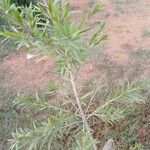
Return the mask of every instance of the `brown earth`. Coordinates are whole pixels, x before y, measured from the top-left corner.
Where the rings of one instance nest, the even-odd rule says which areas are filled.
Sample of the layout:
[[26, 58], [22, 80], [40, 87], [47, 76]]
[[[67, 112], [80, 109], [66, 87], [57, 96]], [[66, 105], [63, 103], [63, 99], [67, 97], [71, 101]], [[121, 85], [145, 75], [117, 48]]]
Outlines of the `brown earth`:
[[[37, 62], [42, 56], [40, 55], [35, 58], [28, 60], [26, 58], [26, 53], [25, 53], [19, 52], [21, 53], [15, 53], [10, 55], [4, 59], [2, 63], [2, 67], [6, 72], [7, 75], [5, 79], [5, 83], [4, 86], [9, 88], [18, 89], [16, 90], [33, 89], [38, 89], [43, 85], [46, 80], [52, 80], [52, 75], [51, 71], [53, 70], [54, 63], [54, 59], [52, 58], [45, 59], [40, 61], [41, 62]], [[10, 85], [6, 85], [7, 82]]]
[[[135, 1], [125, 0], [101, 0], [105, 5], [104, 10], [100, 13], [94, 16], [93, 21], [94, 22], [98, 21], [102, 19], [106, 22], [106, 32], [109, 38], [105, 41], [104, 48], [107, 55], [115, 62], [123, 66], [126, 66], [130, 60], [129, 53], [139, 50], [139, 51], [143, 50], [150, 51], [150, 36], [145, 32], [148, 30], [150, 31], [150, 0], [139, 0]], [[29, 60], [26, 59], [26, 53], [20, 52], [10, 54], [10, 55], [3, 59], [1, 64], [2, 70], [5, 70], [6, 74], [5, 78], [1, 81], [4, 87], [8, 87], [15, 90], [24, 89], [33, 89], [33, 88], [37, 89], [43, 87], [45, 80], [53, 80], [53, 76], [52, 74], [54, 66], [54, 59], [50, 57], [46, 60], [43, 60], [37, 63], [37, 61], [41, 55]], [[86, 78], [90, 78], [95, 76], [99, 74], [99, 70], [96, 64], [101, 60], [96, 60], [92, 58], [88, 58], [85, 64], [81, 69], [80, 73], [81, 77]], [[71, 0], [71, 4], [75, 7], [81, 10], [85, 8], [89, 1], [83, 0]], [[145, 68], [144, 74], [149, 75], [149, 63]]]

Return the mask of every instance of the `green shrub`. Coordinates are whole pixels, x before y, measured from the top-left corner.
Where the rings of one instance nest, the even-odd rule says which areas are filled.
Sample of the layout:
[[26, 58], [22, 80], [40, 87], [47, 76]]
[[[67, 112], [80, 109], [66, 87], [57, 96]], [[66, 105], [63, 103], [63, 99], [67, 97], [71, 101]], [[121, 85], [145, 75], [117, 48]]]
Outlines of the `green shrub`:
[[[38, 150], [59, 149], [64, 150], [68, 149], [77, 150], [85, 149], [86, 150], [97, 150], [100, 142], [93, 132], [96, 132], [94, 125], [100, 122], [112, 125], [117, 123], [123, 120], [132, 104], [143, 102], [143, 99], [141, 95], [142, 84], [138, 82], [132, 82], [126, 81], [115, 86], [112, 89], [106, 79], [102, 77], [99, 82], [97, 81], [87, 93], [80, 93], [76, 79], [76, 74], [88, 52], [90, 50], [95, 46], [99, 44], [106, 39], [106, 35], [104, 31], [105, 23], [100, 22], [91, 26], [86, 26], [87, 21], [104, 6], [100, 3], [94, 3], [87, 11], [81, 20], [82, 21], [74, 21], [71, 17], [72, 12], [69, 3], [55, 0], [50, 1], [46, 4], [39, 4], [35, 7], [32, 3], [27, 7], [18, 7], [14, 5], [10, 5], [6, 0], [2, 0], [1, 10], [7, 13], [6, 17], [11, 27], [0, 32], [0, 35], [5, 37], [10, 40], [15, 40], [18, 45], [18, 48], [25, 46], [35, 50], [40, 50], [47, 53], [48, 52], [55, 57], [57, 70], [63, 79], [65, 86], [61, 85], [65, 91], [68, 85], [71, 91], [67, 96], [67, 93], [61, 91], [52, 84], [50, 84], [50, 95], [52, 97], [58, 93], [62, 93], [64, 97], [64, 101], [61, 101], [58, 105], [56, 104], [50, 105], [47, 99], [44, 99], [38, 96], [38, 94], [34, 97], [23, 95], [18, 95], [17, 99], [14, 101], [14, 105], [17, 109], [26, 113], [32, 112], [37, 118], [32, 127], [25, 128], [19, 127], [12, 135], [12, 139], [10, 139], [10, 149], [12, 150], [16, 149]], [[90, 35], [92, 31], [94, 34]]]

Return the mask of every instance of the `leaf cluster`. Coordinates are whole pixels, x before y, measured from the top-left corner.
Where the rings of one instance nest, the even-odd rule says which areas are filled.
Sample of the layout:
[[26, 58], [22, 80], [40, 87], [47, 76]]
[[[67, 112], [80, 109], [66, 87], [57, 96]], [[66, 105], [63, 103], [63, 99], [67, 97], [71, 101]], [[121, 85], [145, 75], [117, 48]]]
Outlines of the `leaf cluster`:
[[[1, 10], [7, 19], [10, 26], [6, 30], [6, 28], [0, 31], [1, 36], [5, 37], [5, 42], [12, 39], [15, 39], [17, 44], [18, 44], [18, 48], [25, 46], [31, 49], [38, 50], [47, 51], [54, 55], [55, 55], [57, 64], [58, 70], [62, 75], [69, 73], [69, 68], [73, 66], [77, 67], [81, 64], [85, 57], [89, 49], [98, 44], [106, 38], [106, 36], [104, 32], [104, 28], [105, 24], [101, 22], [95, 25], [87, 26], [86, 23], [91, 17], [93, 15], [99, 11], [103, 6], [99, 3], [94, 3], [92, 9], [90, 9], [88, 13], [86, 12], [82, 19], [79, 21], [72, 19], [72, 13], [73, 13], [69, 4], [67, 1], [59, 1], [55, 0], [53, 1], [49, 0], [47, 6], [42, 3], [38, 3], [37, 5], [33, 5], [31, 2], [29, 6], [18, 6], [14, 4], [12, 5], [8, 0], [2, 0], [0, 6]], [[93, 30], [94, 34], [89, 36], [86, 32]]]
[[[38, 97], [38, 95], [34, 98], [27, 96], [23, 95], [19, 95], [14, 102], [15, 106], [19, 109], [24, 110], [32, 110], [37, 112], [41, 112], [47, 109], [51, 110], [48, 115], [44, 120], [41, 117], [41, 121], [33, 123], [33, 128], [27, 129], [17, 129], [17, 131], [13, 133], [13, 138], [10, 140], [11, 144], [11, 149], [22, 149], [25, 147], [32, 150], [41, 149], [68, 149], [72, 150], [87, 149], [92, 149], [93, 145], [99, 141], [95, 140], [92, 140], [88, 134], [84, 129], [85, 128], [79, 115], [77, 111], [79, 111], [73, 107], [70, 107], [69, 103], [66, 102], [60, 105], [62, 106], [54, 105], [49, 105], [47, 101]], [[120, 122], [125, 119], [128, 114], [128, 111], [133, 107], [135, 107], [131, 104], [140, 103], [142, 99], [144, 101], [141, 96], [140, 92], [145, 86], [145, 82], [125, 82], [118, 85], [112, 90], [109, 90], [107, 85], [104, 84], [102, 80], [97, 83], [91, 92], [89, 92], [82, 96], [82, 100], [81, 101], [82, 105], [85, 110], [88, 121], [88, 123], [92, 125], [94, 119], [98, 120], [102, 123], [106, 123], [110, 125], [114, 125]], [[97, 106], [93, 108], [93, 104], [94, 106], [96, 101]], [[122, 105], [115, 105], [115, 103], [119, 103]], [[101, 93], [107, 93], [104, 95]]]

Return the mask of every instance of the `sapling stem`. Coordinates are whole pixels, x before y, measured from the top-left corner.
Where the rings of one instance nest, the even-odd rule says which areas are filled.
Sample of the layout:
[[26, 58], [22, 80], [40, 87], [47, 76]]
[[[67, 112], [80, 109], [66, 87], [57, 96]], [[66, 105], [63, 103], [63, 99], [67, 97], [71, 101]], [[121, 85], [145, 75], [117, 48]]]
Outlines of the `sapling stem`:
[[[70, 72], [70, 80], [72, 88], [75, 98], [77, 105], [79, 110], [80, 116], [82, 119], [83, 125], [85, 125], [85, 128], [88, 133], [93, 140], [93, 137], [89, 126], [88, 123], [86, 116], [81, 104], [79, 96], [77, 91], [76, 80], [75, 82], [74, 77], [71, 71]], [[96, 150], [97, 150], [97, 148], [96, 144], [94, 144], [93, 149]]]

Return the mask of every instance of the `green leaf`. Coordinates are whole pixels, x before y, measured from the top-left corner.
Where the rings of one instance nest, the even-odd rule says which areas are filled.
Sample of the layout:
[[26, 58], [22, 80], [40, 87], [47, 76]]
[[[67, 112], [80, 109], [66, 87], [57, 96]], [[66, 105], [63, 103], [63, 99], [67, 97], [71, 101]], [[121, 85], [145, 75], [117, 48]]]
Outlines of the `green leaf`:
[[51, 3], [50, 1], [48, 4], [48, 11], [50, 15], [52, 15], [53, 5], [52, 1]]
[[63, 19], [65, 22], [66, 17], [67, 19], [70, 14], [70, 7], [69, 2], [64, 8], [64, 14]]
[[18, 10], [19, 9], [14, 9], [14, 11], [13, 12], [16, 19], [19, 24], [23, 26], [24, 22], [23, 23], [23, 19]]
[[89, 12], [89, 17], [90, 17], [99, 12], [104, 6], [103, 4], [97, 1], [92, 3], [95, 3], [93, 4], [92, 5], [89, 11], [90, 13]]
[[101, 31], [101, 29], [97, 31], [92, 37], [89, 43], [90, 47], [92, 47], [99, 44], [101, 42], [107, 38], [107, 35]]
[[80, 30], [76, 32], [72, 35], [72, 39], [73, 38], [84, 33], [85, 33], [90, 30], [94, 28], [92, 27], [88, 27], [90, 28]]
[[82, 100], [89, 98], [93, 93], [93, 90], [89, 92], [82, 96], [81, 99]]
[[94, 144], [97, 142], [93, 140], [92, 139], [91, 137], [88, 133], [81, 131], [75, 136], [76, 142], [71, 145], [73, 145], [73, 149], [76, 150], [93, 150]]
[[12, 38], [20, 39], [24, 38], [24, 36], [21, 32], [17, 31], [18, 32], [13, 32], [5, 30], [4, 31], [0, 31], [0, 35], [5, 37]]
[[121, 108], [116, 108], [112, 106], [109, 106], [105, 108], [100, 111], [96, 116], [100, 118], [103, 122], [108, 123], [112, 125], [116, 123], [118, 123], [124, 119], [125, 117], [125, 115], [124, 110], [119, 109]]

